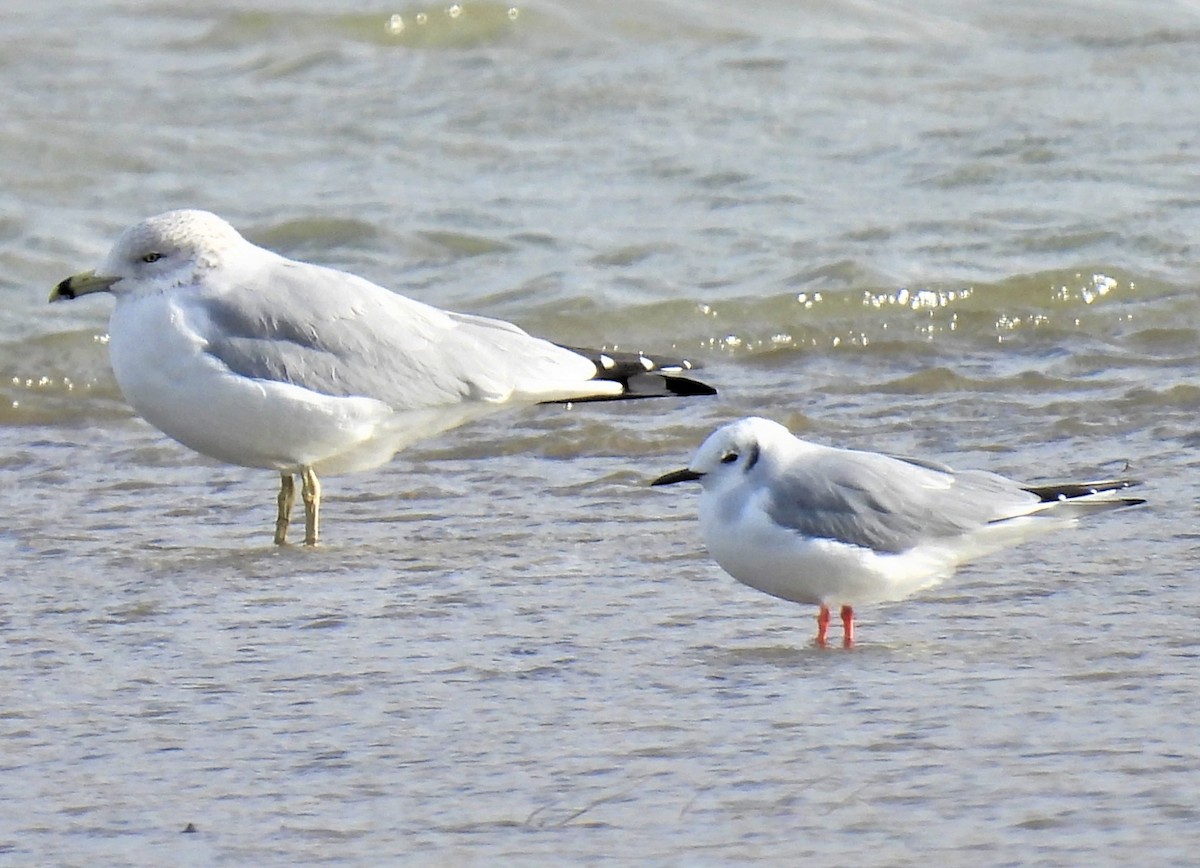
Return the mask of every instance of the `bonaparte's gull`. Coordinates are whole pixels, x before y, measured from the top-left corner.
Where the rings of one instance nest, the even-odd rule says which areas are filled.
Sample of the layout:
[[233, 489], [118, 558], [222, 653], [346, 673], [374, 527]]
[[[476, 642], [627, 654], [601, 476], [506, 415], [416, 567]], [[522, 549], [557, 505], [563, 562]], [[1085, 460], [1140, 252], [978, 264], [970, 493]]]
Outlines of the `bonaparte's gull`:
[[986, 471], [956, 471], [935, 463], [820, 445], [795, 438], [782, 424], [754, 416], [721, 427], [704, 441], [686, 469], [662, 475], [651, 484], [659, 486], [697, 479], [702, 485], [699, 513], [702, 538], [715, 561], [737, 580], [775, 597], [819, 606], [817, 644], [825, 645], [831, 607], [840, 605], [846, 646], [853, 643], [854, 604], [898, 600], [942, 581], [962, 562], [1016, 543], [1035, 533], [1069, 524], [1081, 515], [1145, 502], [1117, 494], [1137, 482], [1130, 479], [1030, 486]]

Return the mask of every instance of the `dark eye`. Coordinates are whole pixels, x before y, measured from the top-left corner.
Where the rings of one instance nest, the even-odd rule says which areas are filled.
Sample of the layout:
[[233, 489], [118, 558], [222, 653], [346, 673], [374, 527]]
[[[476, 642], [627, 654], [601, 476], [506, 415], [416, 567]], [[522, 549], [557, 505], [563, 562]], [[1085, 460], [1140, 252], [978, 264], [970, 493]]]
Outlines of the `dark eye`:
[[162, 258], [162, 254], [155, 252], [151, 252], [141, 256], [141, 261], [145, 263], [152, 263], [156, 262]]
[[721, 459], [721, 463], [726, 464], [736, 462], [739, 456], [737, 452], [729, 452], [724, 455]]

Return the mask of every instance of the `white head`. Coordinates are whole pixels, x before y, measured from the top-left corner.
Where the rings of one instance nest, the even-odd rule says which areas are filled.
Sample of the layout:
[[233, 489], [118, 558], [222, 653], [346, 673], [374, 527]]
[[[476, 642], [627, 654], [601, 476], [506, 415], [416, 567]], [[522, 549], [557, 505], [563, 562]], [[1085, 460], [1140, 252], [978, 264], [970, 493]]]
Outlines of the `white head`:
[[119, 236], [104, 261], [96, 271], [79, 274], [62, 281], [51, 294], [50, 301], [68, 300], [84, 294], [108, 290], [118, 296], [147, 294], [194, 282], [206, 271], [220, 265], [223, 256], [230, 248], [249, 245], [233, 227], [212, 213], [196, 210], [176, 210], [157, 215], [128, 228]]
[[686, 469], [669, 473], [655, 480], [651, 485], [663, 485], [692, 480], [700, 481], [707, 492], [741, 482], [765, 458], [769, 464], [772, 455], [778, 455], [797, 443], [796, 438], [781, 424], [759, 417], [748, 417], [726, 425], [713, 432], [700, 446]]

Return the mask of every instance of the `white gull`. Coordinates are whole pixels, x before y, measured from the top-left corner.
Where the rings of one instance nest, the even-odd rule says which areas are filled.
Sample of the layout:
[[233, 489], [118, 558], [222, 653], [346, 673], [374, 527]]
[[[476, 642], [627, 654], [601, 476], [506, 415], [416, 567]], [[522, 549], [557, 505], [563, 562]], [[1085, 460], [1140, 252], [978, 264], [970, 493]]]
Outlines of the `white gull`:
[[179, 210], [152, 217], [125, 230], [98, 269], [64, 279], [51, 294], [51, 302], [107, 290], [117, 298], [109, 323], [111, 364], [120, 388], [136, 412], [164, 433], [197, 452], [227, 463], [276, 470], [281, 478], [274, 542], [284, 544], [299, 475], [305, 509], [307, 545], [318, 542], [319, 474], [369, 470], [387, 462], [404, 446], [502, 409], [539, 403], [714, 394], [712, 387], [678, 375], [689, 363], [655, 360], [638, 353], [609, 353], [564, 347], [529, 335], [508, 322], [445, 311], [399, 295], [350, 273], [288, 259], [250, 243], [223, 219], [205, 211]]
[[963, 562], [1020, 542], [1034, 534], [1069, 524], [1082, 515], [1145, 502], [1116, 493], [1138, 482], [1128, 479], [1030, 486], [987, 471], [956, 471], [936, 463], [821, 445], [795, 438], [782, 424], [752, 416], [721, 427], [704, 441], [686, 469], [664, 474], [651, 484], [657, 486], [696, 480], [703, 486], [699, 507], [701, 535], [710, 554], [724, 570], [746, 585], [776, 597], [819, 607], [817, 644], [826, 645], [831, 606], [840, 606], [844, 644], [853, 644], [855, 604], [898, 600], [941, 582]]

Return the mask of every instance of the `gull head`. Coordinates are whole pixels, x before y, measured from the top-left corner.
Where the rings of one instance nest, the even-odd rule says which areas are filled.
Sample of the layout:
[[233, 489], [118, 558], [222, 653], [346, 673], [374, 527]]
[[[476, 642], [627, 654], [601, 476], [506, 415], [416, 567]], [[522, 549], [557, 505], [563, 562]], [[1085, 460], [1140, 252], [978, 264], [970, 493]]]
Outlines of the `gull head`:
[[81, 295], [108, 290], [118, 297], [148, 295], [195, 282], [207, 271], [217, 267], [231, 249], [251, 246], [225, 221], [210, 212], [195, 210], [176, 210], [157, 215], [128, 228], [120, 235], [103, 262], [97, 269], [72, 276], [59, 283], [51, 293], [49, 301], [71, 300]]
[[700, 481], [705, 490], [715, 490], [739, 483], [755, 468], [764, 457], [784, 453], [790, 445], [797, 441], [783, 425], [761, 417], [748, 417], [721, 427], [708, 436], [696, 452], [687, 468], [668, 473], [653, 481], [650, 485], [657, 486], [689, 481]]

